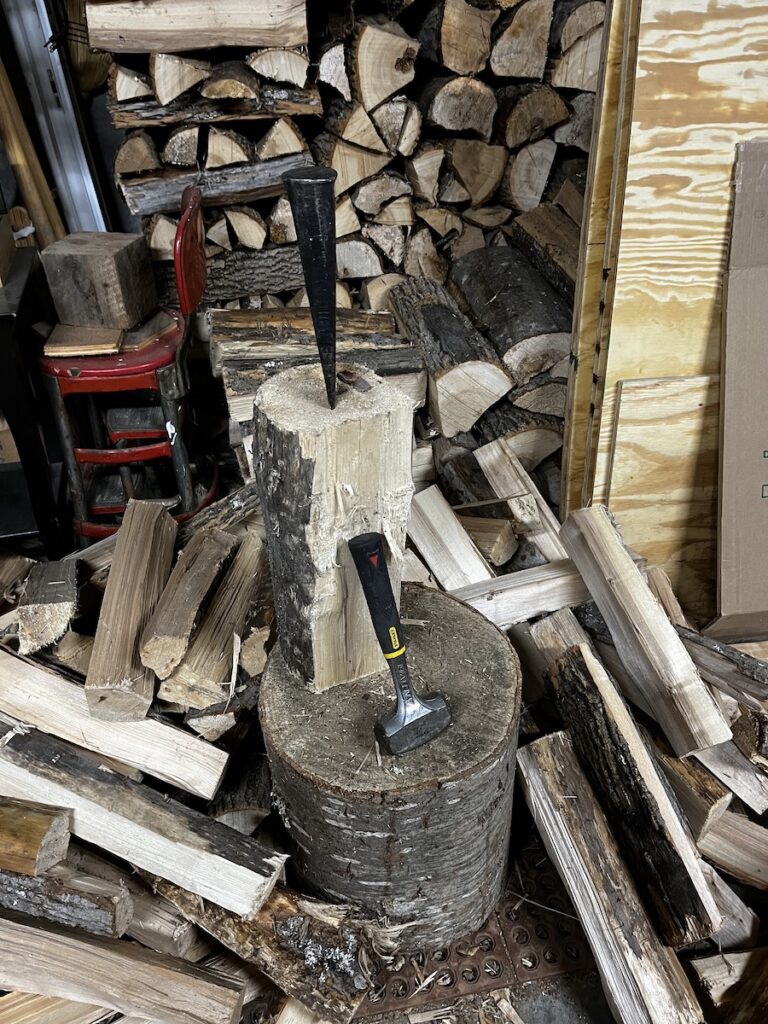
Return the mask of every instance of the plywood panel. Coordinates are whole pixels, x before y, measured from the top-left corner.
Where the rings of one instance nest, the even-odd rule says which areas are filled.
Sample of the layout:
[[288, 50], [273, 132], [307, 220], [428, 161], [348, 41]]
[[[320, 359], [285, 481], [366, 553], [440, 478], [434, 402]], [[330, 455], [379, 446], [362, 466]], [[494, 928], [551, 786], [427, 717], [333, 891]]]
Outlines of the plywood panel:
[[725, 266], [731, 202], [730, 187], [736, 142], [766, 135], [766, 88], [768, 84], [768, 2], [764, 0], [685, 0], [642, 0], [637, 70], [625, 198], [605, 380], [605, 396], [591, 499], [605, 501], [610, 480], [614, 417], [611, 404], [619, 380], [668, 374], [689, 376], [716, 373], [719, 368], [721, 276]]
[[613, 465], [607, 505], [615, 515], [625, 541], [647, 559], [649, 564], [663, 566], [669, 575], [675, 592], [686, 609], [705, 620], [714, 614], [719, 430], [719, 379], [715, 376], [695, 376], [619, 381]]

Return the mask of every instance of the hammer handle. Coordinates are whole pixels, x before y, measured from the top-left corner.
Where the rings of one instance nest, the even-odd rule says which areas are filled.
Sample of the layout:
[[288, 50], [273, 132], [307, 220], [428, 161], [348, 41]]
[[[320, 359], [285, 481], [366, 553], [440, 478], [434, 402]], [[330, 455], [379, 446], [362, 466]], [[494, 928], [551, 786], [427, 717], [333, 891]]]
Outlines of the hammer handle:
[[381, 535], [377, 533], [366, 533], [349, 540], [349, 548], [356, 567], [378, 641], [385, 658], [391, 662], [405, 653], [406, 646], [399, 615], [387, 568]]

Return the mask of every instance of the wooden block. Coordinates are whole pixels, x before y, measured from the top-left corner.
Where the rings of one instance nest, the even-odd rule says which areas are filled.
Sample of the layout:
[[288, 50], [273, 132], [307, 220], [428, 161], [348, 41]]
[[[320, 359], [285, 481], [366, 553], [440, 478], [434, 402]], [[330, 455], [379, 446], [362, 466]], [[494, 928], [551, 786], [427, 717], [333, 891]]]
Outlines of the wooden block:
[[500, 519], [475, 516], [459, 516], [459, 521], [481, 553], [493, 566], [500, 566], [507, 562], [513, 556], [519, 545], [511, 522]]
[[[713, 1005], [722, 1013], [739, 1006], [744, 992], [751, 978], [757, 975], [761, 980], [761, 985], [765, 985], [763, 971], [768, 962], [768, 947], [761, 947], [750, 951], [722, 953], [690, 961], [690, 966], [694, 976]], [[756, 1008], [755, 997], [759, 995], [752, 990], [749, 1010]], [[748, 1016], [743, 1019], [743, 1024], [748, 1024], [761, 1018], [753, 1016]], [[737, 1019], [729, 1015], [726, 1019], [730, 1022]]]
[[139, 642], [170, 573], [176, 523], [161, 506], [150, 502], [130, 501], [119, 531], [87, 676], [85, 690], [91, 714], [100, 719], [115, 721], [130, 721], [144, 718], [151, 704], [154, 692], [154, 674], [142, 665], [139, 655]]
[[700, 866], [710, 886], [716, 905], [723, 919], [722, 923], [712, 937], [720, 950], [739, 949], [755, 946], [760, 930], [760, 918], [737, 894], [711, 865], [702, 860]]
[[58, 323], [54, 327], [44, 346], [44, 354], [49, 357], [65, 357], [115, 354], [120, 351], [125, 332], [120, 328], [72, 326]]
[[703, 765], [745, 804], [759, 815], [768, 810], [768, 776], [754, 767], [733, 742], [728, 742], [697, 752], [693, 757]]
[[42, 255], [42, 261], [59, 320], [64, 324], [78, 326], [108, 327], [127, 329], [132, 328], [154, 310], [157, 298], [149, 255], [143, 234], [130, 234], [95, 232], [81, 232], [70, 235], [46, 247]]
[[29, 654], [51, 645], [63, 636], [77, 612], [78, 602], [78, 563], [75, 559], [70, 561], [36, 563], [30, 570], [18, 608], [19, 634], [19, 650], [21, 654]]
[[104, 721], [92, 717], [84, 688], [38, 665], [22, 661], [6, 651], [0, 651], [0, 711], [61, 739], [92, 751], [103, 757], [112, 757], [186, 791], [209, 799], [216, 791], [224, 773], [228, 759], [226, 753], [159, 719], [147, 718], [139, 722]]
[[699, 839], [729, 807], [733, 793], [699, 762], [691, 758], [675, 758], [656, 746], [654, 753], [681, 807], [695, 840]]
[[2, 840], [0, 851], [0, 870], [33, 876], [41, 874], [65, 858], [69, 844], [70, 832], [70, 811], [7, 798], [0, 798], [0, 833]]
[[16, 726], [0, 725], [0, 794], [19, 798], [21, 794], [40, 802], [57, 803], [72, 808], [72, 833], [137, 866], [190, 888], [194, 892], [242, 915], [254, 912], [268, 897], [286, 858], [269, 853], [254, 839], [246, 838], [167, 797], [113, 773], [78, 753], [75, 748], [33, 730], [23, 733]]
[[433, 575], [444, 589], [452, 591], [469, 584], [490, 580], [493, 575], [487, 563], [435, 484], [413, 496], [408, 529], [408, 535]]
[[526, 745], [517, 754], [524, 794], [546, 847], [571, 898], [595, 956], [610, 1005], [623, 1024], [699, 1024], [704, 1019], [681, 966], [672, 950], [662, 945], [641, 904], [639, 893], [625, 866], [606, 819], [582, 771], [566, 733], [560, 732]]
[[740, 881], [761, 890], [768, 890], [768, 830], [742, 815], [729, 811], [719, 818], [699, 841], [701, 853], [719, 868]]
[[55, 997], [50, 997], [18, 992], [9, 992], [0, 998], [0, 1018], [7, 1024], [97, 1024], [105, 1019], [105, 1011], [103, 1007], [81, 1003]]
[[83, 935], [37, 922], [32, 924], [15, 915], [0, 919], [0, 976], [8, 987], [100, 1005], [145, 1018], [165, 1020], [168, 1024], [200, 1024], [201, 1019], [213, 1024], [233, 1024], [239, 1019], [244, 985], [143, 948], [137, 944]]
[[222, 6], [216, 7], [208, 0], [165, 0], [149, 5], [128, 0], [90, 0], [86, 5], [89, 43], [92, 48], [125, 52], [194, 50], [214, 48], [220, 46], [296, 46], [308, 43], [305, 7], [303, 0], [255, 0], [223, 0]]
[[516, 571], [481, 582], [460, 587], [453, 592], [456, 597], [480, 611], [500, 628], [505, 630], [517, 623], [521, 623], [542, 614], [554, 612], [562, 608], [578, 606], [589, 599], [589, 592], [579, 572], [570, 560], [564, 560]]

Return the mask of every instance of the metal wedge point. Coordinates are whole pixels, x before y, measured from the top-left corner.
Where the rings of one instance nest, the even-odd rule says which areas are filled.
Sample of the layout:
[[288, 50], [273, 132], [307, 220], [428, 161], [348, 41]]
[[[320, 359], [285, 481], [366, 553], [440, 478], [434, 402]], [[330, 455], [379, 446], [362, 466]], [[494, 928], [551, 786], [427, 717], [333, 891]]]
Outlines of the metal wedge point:
[[348, 541], [349, 548], [359, 576], [377, 638], [390, 669], [396, 693], [396, 704], [391, 714], [375, 722], [375, 735], [381, 746], [391, 755], [400, 755], [429, 743], [447, 728], [451, 721], [451, 714], [445, 698], [438, 694], [418, 695], [413, 686], [406, 659], [406, 645], [394, 596], [386, 565], [381, 534], [368, 532]]
[[330, 407], [335, 409], [336, 401], [336, 267], [334, 186], [337, 175], [335, 170], [322, 167], [293, 169], [282, 176], [293, 215], [307, 292], [326, 390]]

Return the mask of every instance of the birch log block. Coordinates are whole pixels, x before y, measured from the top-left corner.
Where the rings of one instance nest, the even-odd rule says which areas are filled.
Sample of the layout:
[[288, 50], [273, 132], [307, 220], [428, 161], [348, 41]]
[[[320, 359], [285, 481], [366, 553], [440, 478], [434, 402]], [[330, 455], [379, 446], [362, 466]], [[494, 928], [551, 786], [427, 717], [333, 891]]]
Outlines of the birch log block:
[[402, 948], [447, 943], [479, 926], [487, 918], [505, 885], [520, 695], [520, 665], [507, 639], [483, 617], [447, 595], [424, 587], [403, 588], [403, 614], [410, 641], [407, 657], [419, 692], [439, 690], [449, 702], [453, 720], [449, 729], [431, 743], [396, 760], [376, 757], [373, 728], [375, 719], [389, 711], [393, 696], [388, 672], [350, 684], [332, 694], [311, 694], [288, 672], [279, 650], [273, 652], [262, 682], [260, 713], [278, 804], [293, 841], [294, 865], [311, 887], [332, 900], [349, 901], [386, 916], [392, 925], [407, 925], [399, 939]]
[[412, 405], [402, 391], [361, 367], [341, 364], [336, 409], [329, 408], [320, 367], [300, 366], [272, 377], [259, 388], [255, 403], [255, 469], [262, 501], [281, 646], [286, 665], [316, 691], [381, 670], [384, 666], [346, 540], [370, 530], [384, 534], [389, 549], [388, 564], [396, 595], [399, 591], [405, 536], [412, 493], [411, 462]]

